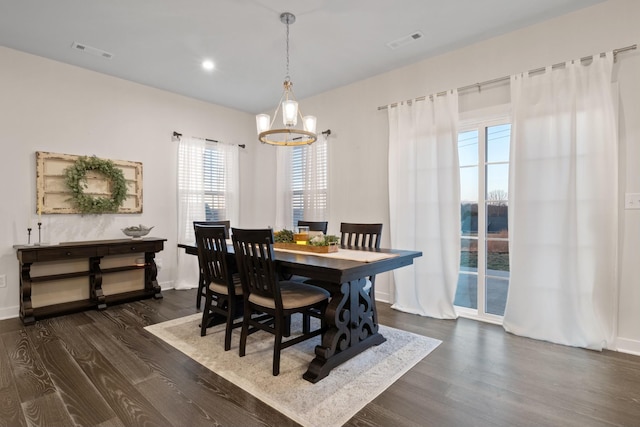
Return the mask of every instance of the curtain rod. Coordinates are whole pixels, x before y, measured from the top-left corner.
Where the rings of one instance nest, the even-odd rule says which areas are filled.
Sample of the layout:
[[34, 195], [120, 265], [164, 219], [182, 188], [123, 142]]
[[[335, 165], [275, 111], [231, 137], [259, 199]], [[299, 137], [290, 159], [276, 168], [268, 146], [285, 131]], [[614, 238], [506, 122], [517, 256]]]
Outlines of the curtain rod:
[[[221, 143], [220, 141], [216, 140], [198, 137], [194, 137], [194, 138], [201, 139], [207, 142], [217, 143]], [[182, 136], [182, 134], [175, 131], [173, 133], [173, 137], [180, 139]], [[244, 149], [247, 146], [244, 144], [238, 144], [239, 147]]]
[[[475, 88], [479, 90], [484, 86], [511, 79], [510, 76], [504, 76], [498, 78], [460, 87], [456, 90], [459, 92]], [[637, 47], [637, 43], [629, 46], [624, 47], [612, 50], [615, 62], [618, 53], [620, 53], [631, 50], [635, 50]], [[380, 106], [377, 108], [379, 111], [397, 107], [401, 102], [396, 102], [389, 105]], [[421, 96], [404, 102], [409, 102], [422, 101], [433, 96], [434, 95], [428, 95], [426, 96]], [[542, 67], [528, 71], [529, 74], [533, 74], [544, 71], [546, 67]], [[593, 56], [580, 57], [580, 61], [590, 60]], [[564, 63], [553, 64], [551, 68], [556, 68], [564, 65]], [[449, 91], [443, 91], [435, 94], [435, 96], [440, 96], [444, 95]], [[603, 53], [599, 54], [603, 56]]]

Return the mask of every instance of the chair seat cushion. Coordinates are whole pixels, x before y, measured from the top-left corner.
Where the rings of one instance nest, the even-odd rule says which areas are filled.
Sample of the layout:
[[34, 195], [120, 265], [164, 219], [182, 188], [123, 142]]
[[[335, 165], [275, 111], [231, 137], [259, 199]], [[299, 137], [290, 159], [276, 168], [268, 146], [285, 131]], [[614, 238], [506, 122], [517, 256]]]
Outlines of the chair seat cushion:
[[[319, 287], [302, 283], [286, 281], [281, 281], [280, 285], [283, 308], [287, 310], [295, 308], [308, 306], [320, 302], [329, 298], [329, 292]], [[252, 293], [249, 297], [249, 301], [260, 306], [275, 309], [275, 301], [271, 298], [260, 296]]]
[[[222, 284], [215, 282], [211, 282], [209, 285], [209, 289], [217, 294], [228, 295], [228, 289], [226, 284]], [[235, 295], [243, 295], [242, 287], [239, 276], [240, 275], [234, 274], [233, 277], [235, 291]]]

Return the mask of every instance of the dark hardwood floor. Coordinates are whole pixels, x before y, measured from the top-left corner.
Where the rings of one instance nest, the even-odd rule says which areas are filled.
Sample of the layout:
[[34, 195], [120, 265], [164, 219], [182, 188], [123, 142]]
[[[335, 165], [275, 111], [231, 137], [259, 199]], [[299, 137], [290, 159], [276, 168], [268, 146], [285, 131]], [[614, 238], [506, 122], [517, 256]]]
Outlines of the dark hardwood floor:
[[[297, 425], [286, 417], [142, 330], [143, 326], [195, 313], [195, 290], [187, 291], [165, 291], [163, 300], [145, 300], [112, 307], [100, 312], [92, 311], [48, 319], [25, 328], [18, 319], [0, 321], [0, 426], [286, 426]], [[382, 324], [443, 340], [439, 347], [349, 421], [350, 426], [640, 426], [640, 357], [607, 351], [602, 353], [550, 344], [507, 334], [501, 327], [465, 319], [454, 321], [433, 320], [391, 310], [387, 304], [379, 304], [379, 319]]]

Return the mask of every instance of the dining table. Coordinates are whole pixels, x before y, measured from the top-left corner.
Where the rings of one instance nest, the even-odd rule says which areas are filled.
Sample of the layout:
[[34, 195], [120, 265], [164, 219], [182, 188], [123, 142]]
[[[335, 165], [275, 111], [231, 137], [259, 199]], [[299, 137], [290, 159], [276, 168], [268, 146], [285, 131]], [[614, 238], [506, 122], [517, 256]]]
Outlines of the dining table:
[[[332, 369], [371, 347], [384, 343], [386, 339], [379, 331], [375, 298], [370, 297], [375, 294], [366, 285], [370, 276], [411, 265], [415, 258], [422, 256], [422, 252], [410, 250], [340, 246], [337, 252], [319, 254], [302, 250], [284, 250], [273, 248], [279, 273], [284, 276], [292, 275], [307, 278], [315, 285], [325, 288], [330, 294], [330, 300], [324, 314], [326, 328], [321, 337], [321, 343], [315, 347], [315, 356], [302, 378], [314, 384], [329, 375]], [[189, 254], [197, 256], [197, 246], [188, 244], [177, 244]], [[233, 249], [230, 244], [230, 256]]]

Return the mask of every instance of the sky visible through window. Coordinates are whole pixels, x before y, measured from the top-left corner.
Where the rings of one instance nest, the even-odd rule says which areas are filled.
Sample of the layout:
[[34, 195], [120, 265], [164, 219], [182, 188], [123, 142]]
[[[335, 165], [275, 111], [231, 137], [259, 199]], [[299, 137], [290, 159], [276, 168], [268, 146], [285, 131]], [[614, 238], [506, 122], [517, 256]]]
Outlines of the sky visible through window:
[[[487, 127], [487, 141], [486, 154], [488, 163], [486, 177], [487, 195], [496, 195], [500, 198], [506, 200], [508, 193], [508, 170], [511, 123]], [[478, 136], [478, 129], [459, 133], [458, 140], [459, 163], [461, 168], [461, 203], [478, 203], [478, 167], [479, 163]]]

